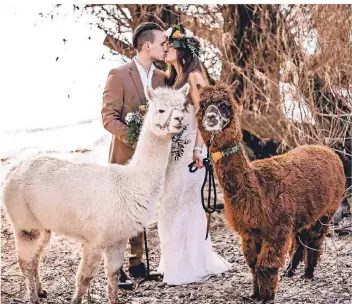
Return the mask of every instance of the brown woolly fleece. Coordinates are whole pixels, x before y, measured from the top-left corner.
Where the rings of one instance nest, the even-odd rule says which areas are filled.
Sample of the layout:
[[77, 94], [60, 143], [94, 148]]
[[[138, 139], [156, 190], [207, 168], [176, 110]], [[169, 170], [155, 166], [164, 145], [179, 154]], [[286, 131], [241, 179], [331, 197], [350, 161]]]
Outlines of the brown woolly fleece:
[[[305, 278], [311, 278], [320, 256], [323, 242], [332, 218], [338, 207], [344, 192], [345, 179], [342, 162], [336, 154], [326, 147], [315, 145], [305, 145], [292, 150], [286, 154], [266, 159], [249, 162], [244, 152], [243, 148], [234, 154], [222, 158], [214, 164], [217, 177], [224, 192], [225, 204], [225, 214], [228, 224], [240, 235], [242, 242], [242, 249], [247, 263], [251, 270], [253, 278], [253, 299], [268, 301], [274, 299], [278, 287], [279, 269], [284, 266], [286, 253], [291, 252], [291, 262], [286, 271], [286, 276], [292, 276], [299, 262], [305, 257]], [[221, 84], [200, 89], [200, 99], [197, 113], [198, 125], [204, 141], [208, 142], [212, 134], [206, 130], [202, 122], [207, 108], [211, 104], [217, 106], [221, 111], [224, 117], [230, 118], [229, 124], [221, 131], [215, 134], [210, 146], [210, 152], [214, 153], [233, 146], [242, 140], [240, 117], [242, 106], [233, 99], [233, 87]]]

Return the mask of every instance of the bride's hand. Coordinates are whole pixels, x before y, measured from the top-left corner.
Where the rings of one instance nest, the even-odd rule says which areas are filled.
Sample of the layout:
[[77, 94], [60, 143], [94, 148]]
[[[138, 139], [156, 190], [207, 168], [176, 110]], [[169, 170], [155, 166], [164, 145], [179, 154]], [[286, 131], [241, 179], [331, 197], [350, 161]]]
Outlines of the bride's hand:
[[196, 150], [194, 151], [193, 152], [193, 161], [197, 161], [196, 162], [194, 165], [194, 167], [201, 168], [203, 168], [203, 157], [201, 156], [201, 152], [197, 150]]

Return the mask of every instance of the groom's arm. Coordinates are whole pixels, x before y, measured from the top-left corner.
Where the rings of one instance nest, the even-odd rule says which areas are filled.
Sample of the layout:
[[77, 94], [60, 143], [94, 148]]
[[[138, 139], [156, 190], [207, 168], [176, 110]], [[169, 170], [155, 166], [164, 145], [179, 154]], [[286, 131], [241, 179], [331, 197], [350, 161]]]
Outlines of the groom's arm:
[[117, 69], [114, 69], [109, 72], [106, 84], [103, 95], [103, 104], [101, 112], [104, 128], [114, 135], [122, 142], [126, 142], [127, 127], [121, 120], [121, 112], [123, 104], [123, 97], [124, 95], [123, 84], [120, 73]]

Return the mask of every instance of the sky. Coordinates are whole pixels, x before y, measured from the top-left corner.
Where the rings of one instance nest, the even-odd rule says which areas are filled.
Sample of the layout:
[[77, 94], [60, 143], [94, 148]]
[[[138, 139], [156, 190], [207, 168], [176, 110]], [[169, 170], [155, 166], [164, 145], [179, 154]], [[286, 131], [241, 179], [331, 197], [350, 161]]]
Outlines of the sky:
[[[0, 62], [2, 83], [0, 93], [1, 110], [0, 115], [0, 131], [5, 132], [28, 129], [52, 127], [59, 125], [73, 124], [78, 121], [96, 118], [100, 117], [102, 93], [109, 70], [121, 64], [121, 60], [110, 54], [109, 49], [103, 45], [105, 34], [100, 30], [89, 25], [89, 22], [94, 22], [93, 17], [85, 16], [78, 18], [78, 14], [73, 12], [72, 5], [67, 4], [59, 8], [59, 15], [55, 15], [52, 21], [49, 14], [47, 18], [40, 18], [39, 13], [46, 13], [51, 11], [53, 4], [37, 3], [27, 3], [1, 4], [0, 17], [0, 25], [3, 44], [1, 48]], [[104, 54], [105, 59], [101, 59]]]

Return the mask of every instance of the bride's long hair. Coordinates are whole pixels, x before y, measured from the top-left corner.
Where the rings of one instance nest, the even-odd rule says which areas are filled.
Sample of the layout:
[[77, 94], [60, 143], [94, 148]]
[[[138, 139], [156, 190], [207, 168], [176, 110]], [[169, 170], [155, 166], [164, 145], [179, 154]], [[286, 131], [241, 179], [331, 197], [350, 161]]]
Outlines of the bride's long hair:
[[175, 88], [181, 88], [184, 84], [188, 82], [189, 74], [192, 72], [196, 71], [200, 72], [205, 80], [207, 80], [207, 74], [205, 69], [197, 56], [192, 53], [188, 48], [183, 49], [176, 49], [177, 57], [177, 61], [181, 69], [181, 75], [178, 75], [176, 69], [170, 64], [168, 64], [167, 71], [168, 76], [166, 84]]

